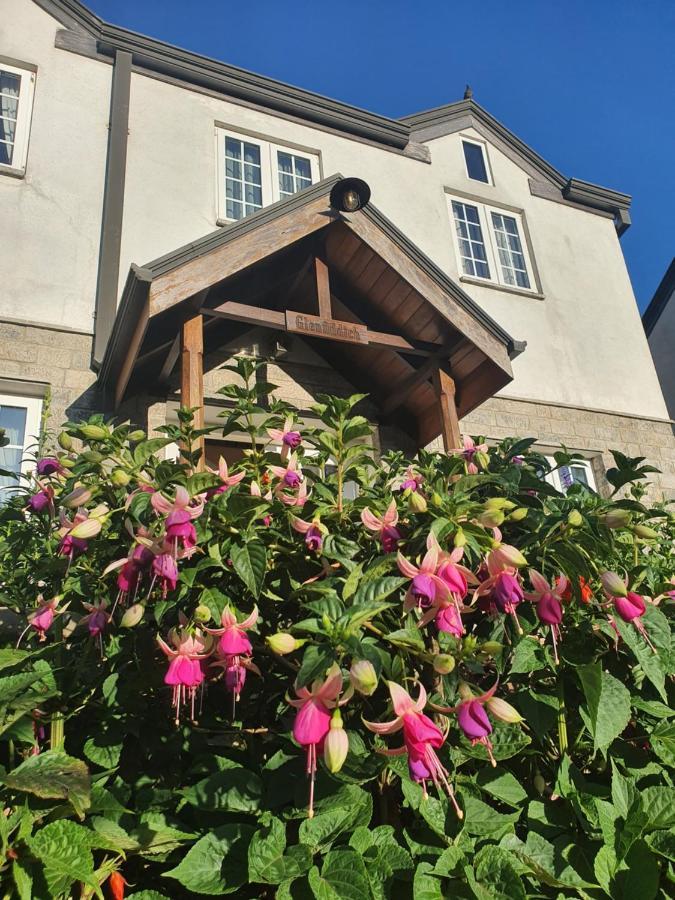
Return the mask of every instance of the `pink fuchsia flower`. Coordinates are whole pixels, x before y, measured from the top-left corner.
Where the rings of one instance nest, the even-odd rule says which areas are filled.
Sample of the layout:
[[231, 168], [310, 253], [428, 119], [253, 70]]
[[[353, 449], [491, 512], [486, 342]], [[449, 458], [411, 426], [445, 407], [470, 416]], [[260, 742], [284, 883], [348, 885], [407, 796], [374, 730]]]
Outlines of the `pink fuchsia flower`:
[[[517, 568], [526, 564], [526, 560], [517, 548], [504, 544], [498, 539], [494, 548], [487, 555], [485, 563], [488, 577], [483, 580], [475, 592], [474, 599], [484, 597], [488, 599], [491, 608], [512, 616], [518, 633], [522, 634], [522, 630], [516, 614], [516, 608], [524, 598], [524, 594], [518, 574]], [[500, 537], [499, 531], [495, 530]]]
[[529, 579], [535, 591], [525, 593], [525, 598], [536, 603], [536, 612], [540, 621], [550, 626], [553, 644], [555, 660], [559, 661], [558, 657], [557, 644], [560, 636], [559, 627], [563, 617], [563, 599], [565, 592], [569, 587], [569, 581], [566, 576], [562, 575], [557, 578], [554, 586], [550, 585], [543, 575], [534, 569], [529, 569]]
[[308, 808], [308, 817], [312, 818], [314, 814], [313, 804], [315, 775], [317, 766], [317, 748], [321, 751], [331, 724], [331, 710], [347, 702], [353, 692], [350, 687], [342, 699], [338, 699], [342, 691], [342, 673], [337, 664], [333, 664], [323, 680], [319, 679], [314, 681], [310, 689], [306, 687], [294, 688], [298, 699], [292, 700], [287, 698], [288, 703], [298, 710], [293, 727], [293, 737], [300, 746], [306, 748], [307, 756], [306, 771], [310, 781], [310, 788]]
[[403, 492], [408, 490], [414, 493], [418, 491], [424, 480], [422, 475], [416, 472], [413, 466], [409, 465], [403, 474], [396, 477], [391, 483], [392, 490], [397, 489]]
[[28, 627], [34, 630], [38, 635], [39, 641], [46, 641], [46, 633], [52, 626], [57, 608], [59, 598], [56, 597], [46, 602], [41, 595], [38, 599], [38, 608], [28, 615]]
[[92, 604], [83, 602], [83, 607], [88, 611], [88, 615], [84, 616], [80, 621], [80, 624], [87, 625], [89, 632], [92, 637], [97, 637], [101, 635], [111, 619], [111, 615], [106, 611], [108, 605], [106, 599], [102, 599]]
[[313, 552], [320, 552], [323, 544], [324, 537], [328, 532], [325, 526], [322, 525], [317, 517], [311, 522], [306, 521], [292, 515], [291, 520], [292, 528], [305, 536], [305, 543], [308, 549]]
[[202, 513], [204, 509], [204, 497], [201, 495], [191, 498], [186, 488], [182, 486], [177, 486], [175, 494], [175, 499], [171, 501], [158, 491], [153, 492], [151, 498], [151, 504], [153, 508], [158, 514], [166, 516], [178, 511], [186, 512], [191, 520], [198, 518]]
[[220, 486], [208, 489], [205, 497], [210, 498], [225, 492], [242, 481], [245, 476], [245, 472], [238, 472], [229, 476], [227, 461], [220, 455], [218, 469], [216, 470], [206, 467], [210, 473], [218, 476], [222, 482]]
[[397, 564], [402, 574], [412, 580], [404, 601], [404, 611], [414, 608], [427, 609], [433, 605], [436, 601], [450, 597], [450, 591], [446, 583], [436, 573], [440, 556], [442, 552], [434, 535], [430, 533], [427, 539], [427, 551], [418, 567], [404, 557], [399, 550], [397, 557]]
[[38, 482], [39, 490], [29, 498], [27, 508], [36, 513], [41, 513], [48, 509], [52, 517], [54, 514], [54, 491], [51, 485]]
[[39, 477], [47, 477], [56, 474], [62, 474], [65, 470], [64, 468], [58, 459], [53, 457], [44, 457], [37, 461], [36, 468], [36, 472]]
[[297, 449], [300, 445], [302, 441], [302, 436], [300, 432], [293, 429], [293, 418], [289, 416], [284, 423], [283, 428], [279, 429], [267, 429], [267, 433], [274, 442], [281, 444], [281, 459], [283, 463], [286, 460], [290, 451]]
[[486, 454], [489, 447], [485, 443], [477, 445], [470, 436], [466, 435], [463, 438], [463, 447], [450, 450], [449, 452], [459, 454], [465, 459], [467, 474], [478, 474], [478, 467], [474, 461], [478, 453]]
[[362, 510], [361, 519], [364, 527], [378, 536], [382, 546], [383, 552], [388, 553], [395, 552], [402, 537], [397, 527], [399, 517], [395, 499], [392, 499], [385, 513], [381, 517], [375, 514], [367, 507]]
[[172, 553], [165, 550], [154, 557], [151, 563], [153, 574], [159, 582], [163, 597], [166, 598], [168, 591], [175, 589], [178, 581], [178, 569], [176, 559]]
[[270, 471], [279, 481], [276, 490], [296, 490], [300, 485], [303, 480], [302, 470], [296, 454], [292, 454], [287, 462], [286, 466], [270, 466]]
[[414, 701], [404, 688], [394, 682], [389, 681], [388, 686], [396, 718], [389, 722], [383, 723], [363, 721], [367, 728], [378, 735], [388, 735], [403, 730], [403, 747], [378, 751], [389, 756], [408, 754], [408, 761], [411, 778], [422, 784], [425, 797], [427, 793], [426, 782], [430, 778], [438, 790], [444, 789], [453, 804], [458, 818], [462, 819], [463, 813], [457, 803], [449, 781], [449, 775], [435, 752], [443, 745], [445, 737], [439, 728], [423, 711], [427, 701], [427, 695], [423, 685], [419, 685], [418, 700]]
[[647, 610], [647, 603], [643, 596], [628, 590], [627, 581], [622, 579], [615, 572], [604, 572], [601, 576], [601, 580], [606, 595], [613, 605], [616, 612], [623, 621], [633, 625], [653, 651], [657, 652], [646, 631], [644, 624], [641, 620]]
[[79, 508], [70, 520], [62, 509], [60, 513], [60, 527], [57, 533], [61, 539], [57, 551], [59, 555], [67, 556], [70, 564], [75, 557], [85, 552], [88, 547], [88, 540], [99, 534], [102, 528], [103, 518], [108, 512], [108, 507], [102, 504], [89, 511]]
[[189, 631], [182, 629], [172, 629], [169, 635], [170, 646], [158, 635], [157, 640], [161, 650], [170, 660], [169, 667], [164, 677], [164, 683], [173, 687], [172, 704], [175, 710], [176, 723], [178, 723], [182, 706], [190, 699], [190, 717], [194, 720], [196, 690], [203, 682], [204, 676], [201, 662], [208, 657], [211, 651], [208, 640], [198, 631]]
[[219, 636], [218, 653], [222, 658], [214, 664], [221, 666], [225, 672], [225, 688], [232, 693], [233, 703], [233, 715], [245, 682], [247, 669], [260, 675], [259, 669], [251, 662], [252, 645], [245, 632], [254, 626], [258, 617], [257, 606], [240, 624], [232, 611], [226, 607], [221, 614], [221, 629], [206, 629], [212, 635]]
[[[458, 689], [461, 700], [457, 707], [442, 707], [434, 705], [434, 708], [443, 713], [456, 713], [459, 727], [472, 744], [480, 743], [484, 746], [492, 766], [496, 768], [496, 761], [493, 755], [493, 748], [489, 736], [492, 732], [493, 728], [484, 706], [489, 708], [498, 685], [497, 681], [488, 691], [476, 697], [466, 682], [460, 682]], [[506, 721], [520, 721], [520, 717], [513, 708], [501, 701], [501, 705], [494, 705], [493, 714], [498, 718], [504, 718], [504, 709], [516, 715], [507, 717]]]

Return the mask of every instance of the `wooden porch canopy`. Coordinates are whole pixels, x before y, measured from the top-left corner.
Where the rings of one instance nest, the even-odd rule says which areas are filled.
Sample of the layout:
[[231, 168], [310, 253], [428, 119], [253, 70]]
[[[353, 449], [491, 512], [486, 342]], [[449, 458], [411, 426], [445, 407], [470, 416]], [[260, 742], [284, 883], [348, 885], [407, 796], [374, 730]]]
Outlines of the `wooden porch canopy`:
[[298, 333], [350, 383], [369, 394], [384, 420], [402, 427], [420, 447], [442, 434], [446, 449], [459, 445], [458, 420], [512, 380], [511, 359], [525, 347], [514, 340], [371, 204], [349, 214], [330, 207], [330, 194], [342, 176], [334, 176], [142, 267], [132, 266], [99, 374], [99, 383], [116, 407], [134, 393], [159, 390], [180, 360], [183, 406], [203, 406], [202, 356], [253, 327]]

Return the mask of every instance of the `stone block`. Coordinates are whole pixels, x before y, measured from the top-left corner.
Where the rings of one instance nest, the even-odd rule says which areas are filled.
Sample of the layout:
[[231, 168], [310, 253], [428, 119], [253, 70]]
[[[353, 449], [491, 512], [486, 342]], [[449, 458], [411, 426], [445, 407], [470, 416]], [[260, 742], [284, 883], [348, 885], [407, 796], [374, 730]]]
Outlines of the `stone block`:
[[5, 360], [19, 362], [35, 362], [38, 357], [38, 347], [24, 341], [5, 340], [0, 347], [0, 364]]
[[0, 347], [4, 346], [5, 342], [13, 341], [22, 341], [26, 340], [26, 327], [24, 326], [12, 323], [0, 322]]
[[37, 346], [37, 361], [42, 364], [50, 368], [71, 369], [71, 351], [66, 349], [59, 348], [57, 344], [50, 346]]

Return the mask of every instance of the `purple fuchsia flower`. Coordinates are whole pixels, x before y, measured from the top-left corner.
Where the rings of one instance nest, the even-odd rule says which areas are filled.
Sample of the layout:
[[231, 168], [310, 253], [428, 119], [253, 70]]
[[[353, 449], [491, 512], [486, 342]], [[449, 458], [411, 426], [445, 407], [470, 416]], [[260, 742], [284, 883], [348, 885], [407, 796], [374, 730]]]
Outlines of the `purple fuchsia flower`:
[[172, 704], [175, 710], [176, 724], [179, 722], [181, 706], [185, 706], [186, 701], [190, 700], [190, 717], [194, 721], [196, 692], [205, 680], [201, 662], [211, 654], [210, 640], [197, 630], [187, 630], [182, 627], [178, 629], [172, 629], [169, 634], [170, 647], [158, 634], [157, 639], [160, 648], [170, 661], [168, 669], [164, 677], [164, 683], [173, 687]]
[[54, 474], [62, 474], [65, 470], [64, 468], [58, 459], [54, 457], [45, 457], [38, 460], [36, 466], [36, 472], [39, 477], [48, 477]]
[[225, 671], [225, 687], [232, 694], [233, 702], [233, 717], [236, 710], [236, 706], [245, 683], [247, 670], [260, 675], [259, 669], [251, 661], [252, 645], [245, 632], [254, 626], [258, 617], [257, 606], [240, 624], [232, 611], [226, 607], [221, 614], [221, 629], [207, 629], [208, 633], [219, 637], [217, 648], [220, 659], [213, 663], [219, 666]]
[[477, 579], [471, 571], [458, 564], [463, 555], [463, 548], [455, 548], [450, 554], [441, 550], [435, 537], [430, 534], [427, 546], [436, 546], [438, 550], [438, 558], [436, 574], [446, 587], [446, 592], [437, 592], [430, 606], [418, 623], [419, 627], [423, 627], [433, 620], [439, 631], [443, 631], [461, 637], [465, 632], [461, 614], [473, 611], [461, 603], [468, 591], [468, 582], [476, 583]]
[[497, 536], [496, 545], [487, 555], [485, 562], [488, 577], [483, 580], [474, 594], [474, 599], [484, 597], [488, 599], [490, 608], [512, 616], [518, 633], [523, 634], [516, 612], [516, 607], [525, 599], [517, 568], [526, 564], [526, 560], [517, 548], [501, 543], [499, 530], [495, 529]]
[[562, 575], [557, 578], [554, 586], [550, 585], [543, 575], [534, 569], [529, 569], [529, 579], [535, 591], [524, 593], [525, 598], [536, 603], [536, 612], [540, 621], [550, 626], [556, 663], [559, 662], [557, 644], [560, 638], [559, 626], [563, 617], [563, 596], [569, 585], [569, 581], [566, 576]]
[[306, 521], [291, 515], [291, 525], [294, 530], [305, 535], [305, 543], [308, 549], [312, 552], [320, 552], [322, 548], [324, 538], [328, 531], [326, 527], [322, 525], [318, 517], [311, 522]]
[[314, 814], [313, 802], [315, 777], [317, 765], [317, 747], [320, 753], [331, 726], [331, 710], [346, 703], [353, 694], [351, 686], [340, 700], [343, 680], [340, 668], [334, 663], [327, 673], [325, 679], [315, 680], [309, 690], [307, 687], [295, 688], [297, 699], [293, 700], [287, 697], [287, 702], [298, 710], [293, 727], [293, 737], [300, 746], [306, 749], [306, 772], [310, 780], [308, 811], [308, 818], [312, 818]]
[[83, 602], [83, 607], [88, 611], [88, 615], [84, 616], [80, 621], [79, 625], [86, 625], [90, 635], [98, 644], [101, 655], [103, 657], [103, 650], [102, 635], [112, 618], [111, 614], [107, 610], [108, 603], [104, 598], [91, 604]]
[[434, 535], [430, 533], [427, 539], [427, 551], [418, 567], [404, 557], [399, 550], [397, 557], [397, 564], [402, 574], [412, 580], [404, 601], [404, 610], [407, 611], [414, 608], [427, 609], [437, 601], [450, 597], [450, 591], [446, 583], [436, 573], [440, 556], [442, 552]]
[[303, 506], [306, 500], [307, 492], [305, 480], [302, 474], [302, 469], [296, 454], [292, 453], [288, 459], [285, 466], [270, 466], [270, 473], [279, 480], [274, 489], [274, 495], [288, 506]]
[[204, 509], [204, 494], [191, 498], [185, 487], [177, 486], [174, 501], [170, 501], [159, 492], [154, 492], [151, 497], [151, 504], [156, 512], [165, 516], [166, 537], [172, 544], [175, 556], [177, 556], [179, 545], [184, 549], [193, 549], [196, 545], [196, 531], [192, 522], [201, 515]]
[[290, 416], [286, 418], [282, 429], [267, 429], [267, 432], [273, 442], [281, 444], [281, 461], [284, 462], [288, 458], [289, 452], [298, 448], [302, 441], [302, 436], [300, 432], [293, 429], [293, 418]]
[[61, 526], [57, 532], [61, 539], [57, 551], [58, 555], [67, 556], [70, 564], [75, 557], [87, 551], [88, 547], [88, 540], [98, 535], [102, 528], [104, 518], [108, 512], [108, 506], [101, 504], [90, 511], [80, 508], [75, 513], [72, 519], [69, 519], [64, 511], [60, 510], [60, 520]]
[[379, 538], [384, 553], [391, 553], [396, 551], [402, 536], [397, 526], [399, 517], [395, 499], [392, 499], [385, 513], [380, 516], [375, 514], [367, 507], [362, 510], [361, 519], [364, 526]]
[[444, 743], [445, 736], [434, 722], [423, 713], [427, 700], [427, 695], [423, 685], [419, 684], [418, 700], [414, 701], [404, 688], [389, 680], [388, 686], [396, 718], [389, 722], [383, 723], [363, 721], [367, 728], [378, 735], [388, 735], [403, 730], [403, 746], [397, 748], [378, 750], [382, 754], [390, 756], [407, 754], [411, 778], [422, 785], [425, 798], [427, 794], [426, 780], [431, 779], [438, 790], [445, 790], [455, 809], [458, 818], [463, 818], [463, 813], [458, 805], [449, 781], [449, 774], [440, 761], [436, 752]]
[[53, 623], [55, 615], [58, 611], [57, 608], [59, 597], [53, 598], [47, 602], [41, 595], [38, 598], [38, 605], [36, 609], [28, 615], [28, 624], [27, 628], [33, 629], [38, 635], [39, 642], [46, 641], [46, 633], [51, 627]]
[[41, 513], [48, 509], [50, 514], [53, 517], [55, 512], [54, 505], [54, 490], [50, 484], [44, 483], [38, 481], [39, 490], [29, 498], [27, 508], [32, 512]]
[[218, 469], [216, 470], [207, 467], [207, 471], [219, 477], [222, 485], [206, 490], [206, 497], [211, 498], [225, 492], [242, 481], [245, 476], [245, 472], [238, 472], [229, 476], [227, 461], [220, 455]]
[[171, 551], [172, 549], [170, 544], [165, 544], [164, 550], [155, 556], [151, 563], [153, 575], [159, 583], [162, 594], [166, 600], [167, 592], [176, 588], [179, 575], [176, 559]]
[[132, 547], [127, 557], [110, 563], [103, 572], [104, 576], [110, 572], [119, 569], [117, 579], [118, 595], [116, 601], [125, 605], [127, 598], [133, 595], [134, 599], [143, 576], [149, 572], [156, 554], [159, 550], [147, 528], [140, 527], [135, 535], [130, 523], [127, 519], [127, 529], [136, 543]]
[[[600, 575], [604, 591], [619, 617], [625, 622], [633, 625], [655, 654], [657, 652], [647, 633], [644, 624], [641, 620], [647, 610], [647, 602], [652, 602], [650, 598], [646, 598], [634, 592], [628, 590], [628, 579], [622, 579], [616, 573], [607, 571]], [[613, 624], [612, 616], [609, 623]]]
[[486, 454], [488, 450], [488, 445], [484, 443], [476, 445], [473, 439], [466, 434], [463, 438], [463, 447], [451, 449], [449, 452], [461, 455], [465, 461], [467, 474], [477, 474], [479, 470], [474, 460], [475, 460], [477, 453]]

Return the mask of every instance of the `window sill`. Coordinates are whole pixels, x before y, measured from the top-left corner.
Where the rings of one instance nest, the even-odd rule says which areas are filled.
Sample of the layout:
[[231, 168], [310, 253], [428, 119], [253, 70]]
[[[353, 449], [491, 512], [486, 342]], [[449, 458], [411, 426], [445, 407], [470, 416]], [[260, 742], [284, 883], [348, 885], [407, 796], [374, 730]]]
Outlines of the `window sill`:
[[21, 168], [4, 165], [0, 165], [0, 175], [4, 175], [15, 178], [22, 179], [25, 177], [26, 168]]
[[544, 294], [540, 292], [502, 285], [489, 280], [463, 275], [459, 278], [460, 282], [477, 285], [502, 292], [505, 292], [532, 299], [541, 300], [545, 299]]

